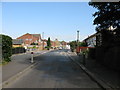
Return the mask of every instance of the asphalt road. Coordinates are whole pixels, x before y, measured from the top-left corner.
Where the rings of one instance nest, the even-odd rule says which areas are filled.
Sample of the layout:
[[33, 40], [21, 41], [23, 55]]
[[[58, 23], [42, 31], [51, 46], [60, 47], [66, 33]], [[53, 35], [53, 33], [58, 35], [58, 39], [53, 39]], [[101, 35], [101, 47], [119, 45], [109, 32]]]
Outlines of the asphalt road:
[[71, 61], [68, 57], [66, 53], [66, 50], [59, 50], [57, 51], [52, 51], [50, 52], [35, 58], [35, 59], [39, 61], [39, 63], [36, 67], [31, 69], [25, 73], [23, 75], [13, 82], [5, 87], [6, 88], [100, 88], [95, 82], [91, 80], [89, 76], [87, 75], [79, 68], [74, 64]]
[[[13, 55], [11, 58], [12, 61], [10, 62], [6, 65], [2, 66], [2, 81], [4, 81], [8, 80], [8, 79], [21, 71], [31, 65], [30, 61], [31, 55], [31, 53], [30, 52], [23, 54]], [[40, 52], [36, 52], [35, 51], [34, 56], [37, 55], [41, 55], [39, 54], [43, 53], [47, 51], [38, 51]]]

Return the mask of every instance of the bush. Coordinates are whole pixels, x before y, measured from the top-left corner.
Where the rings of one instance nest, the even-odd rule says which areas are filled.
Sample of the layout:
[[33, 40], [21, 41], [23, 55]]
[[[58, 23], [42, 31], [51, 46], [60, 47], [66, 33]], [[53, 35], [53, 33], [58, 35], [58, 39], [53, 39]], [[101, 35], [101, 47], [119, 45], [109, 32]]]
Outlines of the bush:
[[6, 35], [0, 35], [1, 39], [0, 40], [3, 42], [1, 43], [2, 49], [2, 59], [8, 62], [12, 60], [10, 58], [12, 54], [12, 38]]
[[72, 41], [68, 44], [70, 44], [70, 48], [73, 53], [76, 48], [77, 46], [77, 41]]
[[33, 43], [35, 42], [31, 43], [31, 45], [38, 45], [38, 43]]
[[79, 46], [83, 47], [87, 47], [88, 46], [86, 42], [81, 42], [80, 41]]

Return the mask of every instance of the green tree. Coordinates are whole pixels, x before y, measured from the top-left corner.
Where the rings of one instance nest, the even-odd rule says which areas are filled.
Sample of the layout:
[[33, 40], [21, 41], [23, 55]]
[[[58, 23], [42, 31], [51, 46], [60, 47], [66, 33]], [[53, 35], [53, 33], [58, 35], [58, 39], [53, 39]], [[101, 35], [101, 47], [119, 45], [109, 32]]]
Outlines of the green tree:
[[87, 47], [87, 43], [83, 42], [81, 42], [80, 41], [79, 46], [83, 47]]
[[77, 41], [72, 41], [68, 44], [70, 44], [71, 51], [75, 51], [73, 50], [76, 49], [77, 45]]
[[97, 25], [96, 29], [97, 31], [106, 29], [110, 27], [111, 26], [112, 26], [117, 29], [118, 27], [120, 30], [120, 3], [116, 2], [89, 2], [89, 5], [93, 6], [93, 7], [98, 9], [99, 10], [92, 15], [95, 17], [94, 21], [94, 25]]
[[[94, 23], [92, 24], [97, 25], [96, 30], [99, 33], [101, 33], [100, 38], [98, 35], [97, 39], [97, 43], [98, 43], [103, 46], [108, 46], [114, 44], [114, 45], [118, 45], [119, 44], [120, 46], [120, 3], [116, 2], [89, 2], [89, 5], [92, 6], [98, 10], [93, 14], [94, 18], [95, 16]], [[110, 30], [107, 29], [111, 27], [111, 25], [114, 29], [114, 31]]]
[[50, 36], [47, 41], [47, 48], [48, 50], [52, 47], [51, 46]]
[[12, 38], [6, 35], [1, 35], [0, 33], [0, 43], [1, 41], [0, 48], [2, 45], [2, 59], [8, 62], [11, 61], [10, 56], [11, 58], [12, 52]]

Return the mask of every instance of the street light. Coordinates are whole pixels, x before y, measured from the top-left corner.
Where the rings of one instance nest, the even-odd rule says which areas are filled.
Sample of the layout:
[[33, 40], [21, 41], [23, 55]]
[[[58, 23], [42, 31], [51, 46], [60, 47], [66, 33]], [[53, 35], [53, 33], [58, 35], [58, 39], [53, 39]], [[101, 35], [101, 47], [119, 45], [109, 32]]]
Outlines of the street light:
[[77, 44], [79, 41], [79, 31], [77, 31]]
[[44, 49], [44, 32], [42, 33], [43, 43], [43, 51]]
[[79, 31], [77, 31], [77, 56], [79, 52]]

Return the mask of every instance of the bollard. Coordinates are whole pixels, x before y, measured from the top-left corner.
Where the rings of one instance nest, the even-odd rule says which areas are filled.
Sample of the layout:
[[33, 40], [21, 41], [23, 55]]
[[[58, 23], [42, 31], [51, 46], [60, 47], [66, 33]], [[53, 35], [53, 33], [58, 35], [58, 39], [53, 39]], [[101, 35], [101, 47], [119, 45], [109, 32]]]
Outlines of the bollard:
[[31, 52], [31, 63], [33, 63], [33, 52]]

